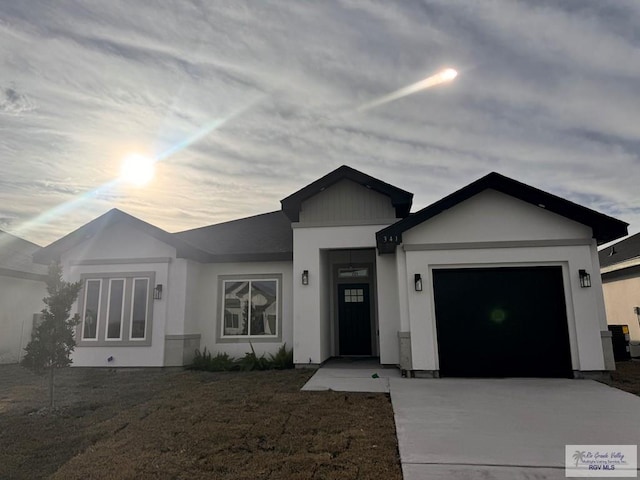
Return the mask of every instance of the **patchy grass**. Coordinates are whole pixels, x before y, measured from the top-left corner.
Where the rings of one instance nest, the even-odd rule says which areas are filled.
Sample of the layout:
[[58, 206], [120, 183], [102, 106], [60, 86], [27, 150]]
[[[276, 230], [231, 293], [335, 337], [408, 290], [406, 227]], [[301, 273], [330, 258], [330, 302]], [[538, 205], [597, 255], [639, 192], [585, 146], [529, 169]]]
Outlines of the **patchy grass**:
[[606, 382], [608, 384], [612, 386], [636, 395], [640, 396], [640, 360], [633, 360], [629, 361], [621, 362], [616, 363], [616, 371], [612, 372], [611, 380]]
[[148, 478], [195, 479], [363, 479], [372, 478], [401, 479], [392, 409], [388, 395], [327, 392], [299, 392], [312, 372], [296, 370], [256, 372], [205, 372], [152, 369], [126, 370], [66, 369], [58, 376], [57, 409], [52, 413], [46, 414], [46, 382], [17, 366], [0, 366], [0, 478], [109, 479]]

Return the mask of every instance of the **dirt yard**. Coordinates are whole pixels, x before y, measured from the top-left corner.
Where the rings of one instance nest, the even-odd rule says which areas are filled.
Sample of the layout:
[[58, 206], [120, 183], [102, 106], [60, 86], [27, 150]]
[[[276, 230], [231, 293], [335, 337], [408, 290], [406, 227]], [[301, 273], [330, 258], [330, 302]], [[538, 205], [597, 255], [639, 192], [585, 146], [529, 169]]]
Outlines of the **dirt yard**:
[[391, 405], [388, 395], [298, 391], [312, 373], [298, 370], [239, 373], [214, 373], [151, 369], [67, 369], [59, 373], [56, 393], [57, 407], [51, 415], [46, 412], [47, 398], [46, 379], [36, 376], [17, 366], [0, 366], [0, 478], [5, 479], [136, 479], [140, 478], [185, 479], [402, 479]]
[[606, 383], [612, 386], [640, 396], [640, 360], [631, 360], [633, 361], [618, 362], [616, 365], [616, 371], [612, 373], [612, 379]]

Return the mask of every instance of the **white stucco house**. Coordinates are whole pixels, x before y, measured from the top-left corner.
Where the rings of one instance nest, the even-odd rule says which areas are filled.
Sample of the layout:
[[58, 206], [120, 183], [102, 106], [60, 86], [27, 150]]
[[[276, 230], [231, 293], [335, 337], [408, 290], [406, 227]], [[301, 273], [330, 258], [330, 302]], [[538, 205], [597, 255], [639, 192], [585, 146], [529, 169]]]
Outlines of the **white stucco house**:
[[607, 319], [610, 325], [625, 325], [629, 328], [630, 346], [630, 353], [632, 357], [640, 357], [640, 233], [628, 237], [621, 241], [602, 249], [599, 253]]
[[74, 366], [163, 366], [188, 364], [196, 348], [242, 356], [253, 345], [257, 353], [276, 351], [283, 344], [293, 348], [297, 366], [317, 366], [333, 356], [374, 356], [384, 365], [398, 365], [417, 374], [448, 376], [536, 376], [569, 377], [613, 368], [596, 246], [625, 236], [628, 224], [493, 172], [412, 215], [412, 194], [344, 165], [282, 200], [280, 211], [172, 234], [114, 209], [39, 251], [34, 259], [44, 264], [60, 259], [67, 277], [85, 284], [76, 308], [83, 320], [78, 329]]
[[35, 317], [45, 306], [42, 300], [46, 295], [46, 277], [47, 267], [33, 262], [32, 255], [41, 248], [37, 245], [8, 233], [0, 231], [0, 364], [19, 362], [24, 354], [23, 350], [31, 338]]

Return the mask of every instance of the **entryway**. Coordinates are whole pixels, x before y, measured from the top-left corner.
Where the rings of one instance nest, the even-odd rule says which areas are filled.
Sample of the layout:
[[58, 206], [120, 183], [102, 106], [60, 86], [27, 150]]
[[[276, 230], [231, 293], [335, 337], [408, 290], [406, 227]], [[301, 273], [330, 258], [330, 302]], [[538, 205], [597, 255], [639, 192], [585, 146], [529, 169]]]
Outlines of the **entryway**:
[[331, 315], [331, 327], [332, 347], [330, 357], [376, 357], [380, 354], [377, 331], [376, 288], [376, 253], [374, 248], [365, 249], [346, 249], [329, 251], [327, 255], [328, 269], [331, 273], [329, 288], [330, 296], [329, 300]]

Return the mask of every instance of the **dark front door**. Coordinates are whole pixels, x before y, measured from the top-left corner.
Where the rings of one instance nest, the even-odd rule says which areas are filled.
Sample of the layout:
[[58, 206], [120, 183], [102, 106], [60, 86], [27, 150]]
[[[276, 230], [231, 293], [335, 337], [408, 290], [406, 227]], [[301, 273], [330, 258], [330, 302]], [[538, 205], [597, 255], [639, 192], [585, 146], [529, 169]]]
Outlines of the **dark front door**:
[[369, 295], [369, 284], [338, 284], [339, 334], [339, 355], [371, 355], [371, 325]]
[[433, 270], [436, 323], [440, 366], [441, 376], [498, 377], [510, 376], [545, 377], [571, 377], [571, 362], [562, 272], [561, 267], [530, 267], [524, 268], [492, 268]]

